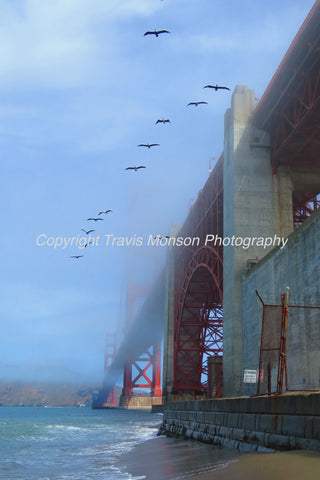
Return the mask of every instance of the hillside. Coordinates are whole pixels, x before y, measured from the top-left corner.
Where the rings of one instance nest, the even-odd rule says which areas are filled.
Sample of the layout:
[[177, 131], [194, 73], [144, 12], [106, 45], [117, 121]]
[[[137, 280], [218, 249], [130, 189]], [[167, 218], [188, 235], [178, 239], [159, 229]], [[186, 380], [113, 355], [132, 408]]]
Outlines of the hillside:
[[0, 406], [91, 406], [92, 400], [92, 396], [99, 394], [99, 387], [95, 386], [81, 385], [77, 385], [68, 383], [31, 383], [15, 382], [13, 383], [0, 383]]

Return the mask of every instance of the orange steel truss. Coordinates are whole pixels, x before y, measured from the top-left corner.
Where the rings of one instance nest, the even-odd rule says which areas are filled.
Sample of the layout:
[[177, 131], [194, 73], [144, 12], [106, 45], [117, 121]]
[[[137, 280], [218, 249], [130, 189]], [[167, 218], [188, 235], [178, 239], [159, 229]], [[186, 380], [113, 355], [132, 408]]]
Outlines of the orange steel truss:
[[152, 397], [162, 397], [161, 382], [161, 342], [158, 343], [150, 346], [137, 358], [132, 361], [128, 360], [127, 361], [124, 368], [124, 381], [122, 393], [125, 397], [130, 397], [135, 394], [134, 389], [149, 389]]
[[[320, 168], [319, 148], [320, 144], [320, 64], [320, 33], [319, 29], [320, 17], [320, 0], [317, 0], [297, 34], [254, 112], [252, 120], [255, 125], [269, 132], [271, 141], [271, 157], [274, 174], [280, 165], [288, 165], [295, 168], [312, 166], [316, 175]], [[295, 227], [299, 226], [319, 205], [317, 198], [319, 191], [315, 191], [317, 187], [307, 187], [306, 191], [293, 191], [293, 214]]]
[[[148, 389], [152, 397], [162, 397], [161, 380], [161, 342], [156, 343], [146, 343], [142, 352], [135, 358], [127, 358], [124, 365], [123, 378], [123, 384], [122, 395], [129, 398], [135, 394], [134, 389]], [[127, 301], [127, 329], [131, 324], [133, 319], [135, 303], [138, 298], [146, 298], [150, 290], [150, 285], [136, 282], [132, 273], [129, 279]]]
[[223, 319], [222, 312], [223, 294], [222, 247], [206, 245], [206, 236], [210, 234], [222, 237], [223, 231], [223, 157], [221, 156], [204, 187], [199, 193], [198, 197], [191, 209], [185, 223], [178, 234], [184, 238], [199, 238], [198, 245], [183, 247], [175, 247], [174, 324], [174, 380], [173, 393], [189, 392], [193, 395], [205, 393], [207, 389], [207, 356], [223, 355]]
[[296, 202], [294, 206], [293, 219], [294, 224], [294, 228], [298, 228], [320, 205], [319, 197], [317, 196], [312, 196], [309, 201], [300, 203]]

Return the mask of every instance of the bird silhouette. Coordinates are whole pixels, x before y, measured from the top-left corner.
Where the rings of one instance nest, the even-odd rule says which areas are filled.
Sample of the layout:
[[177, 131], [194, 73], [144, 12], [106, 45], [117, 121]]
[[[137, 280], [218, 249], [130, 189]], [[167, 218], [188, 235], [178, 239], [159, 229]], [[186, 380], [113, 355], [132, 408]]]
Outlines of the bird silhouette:
[[140, 144], [136, 146], [141, 147], [147, 147], [149, 149], [154, 146], [159, 146], [159, 144], [155, 143], [151, 144]]
[[206, 104], [209, 102], [201, 101], [197, 101], [195, 102], [189, 102], [187, 106], [191, 105], [198, 106], [200, 104]]
[[231, 89], [225, 86], [211, 85], [207, 85], [202, 88], [210, 88], [216, 90], [214, 91], [221, 90], [229, 90]]
[[165, 124], [166, 123], [171, 123], [169, 119], [159, 119], [154, 123], [156, 124], [161, 123]]
[[152, 31], [148, 31], [144, 33], [144, 36], [149, 35], [155, 35], [157, 37], [161, 34], [166, 33], [170, 33], [169, 31], [165, 30], [156, 30]]
[[72, 256], [69, 257], [72, 258], [78, 259], [84, 256], [82, 255], [74, 255]]
[[91, 217], [86, 220], [88, 221], [92, 220], [93, 221], [97, 221], [101, 220], [102, 222], [103, 218]]
[[144, 166], [134, 166], [132, 167], [128, 167], [124, 170], [131, 170], [138, 171], [136, 170], [143, 168], [147, 168]]
[[88, 231], [87, 231], [83, 229], [80, 229], [88, 235], [90, 233], [96, 231], [92, 229]]
[[171, 238], [171, 237], [167, 235], [165, 236], [158, 235], [153, 238], [156, 239], [158, 238], [160, 240], [164, 238], [169, 239]]
[[97, 214], [99, 215], [103, 214], [107, 214], [113, 211], [109, 209], [108, 210], [102, 211]]
[[92, 240], [90, 241], [85, 243], [84, 247], [86, 248], [88, 245], [92, 244]]

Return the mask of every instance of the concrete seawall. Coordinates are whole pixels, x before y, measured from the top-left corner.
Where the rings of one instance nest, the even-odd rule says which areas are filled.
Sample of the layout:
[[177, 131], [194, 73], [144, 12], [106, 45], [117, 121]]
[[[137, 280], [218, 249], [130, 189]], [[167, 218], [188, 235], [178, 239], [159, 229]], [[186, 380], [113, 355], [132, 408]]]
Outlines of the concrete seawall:
[[175, 402], [165, 404], [163, 422], [158, 434], [164, 434], [168, 436], [180, 436], [244, 451], [289, 450], [305, 449], [320, 451], [320, 393], [302, 394], [267, 397], [247, 397], [224, 399]]
[[[261, 303], [256, 296], [256, 289], [266, 304], [281, 304], [280, 293], [286, 291], [286, 286], [290, 287], [289, 305], [320, 306], [320, 229], [320, 207], [303, 225], [289, 235], [286, 247], [282, 249], [277, 247], [266, 255], [260, 262], [252, 266], [242, 279], [242, 320], [243, 369], [258, 369], [260, 349], [262, 318], [263, 312]], [[320, 310], [296, 309], [289, 307], [287, 340], [288, 378], [289, 388], [293, 390], [305, 390], [319, 387], [320, 371], [320, 335], [319, 324]], [[248, 384], [242, 383], [242, 395], [251, 395], [256, 392], [256, 384]], [[278, 369], [276, 364], [271, 367]], [[275, 379], [277, 374], [275, 370]]]

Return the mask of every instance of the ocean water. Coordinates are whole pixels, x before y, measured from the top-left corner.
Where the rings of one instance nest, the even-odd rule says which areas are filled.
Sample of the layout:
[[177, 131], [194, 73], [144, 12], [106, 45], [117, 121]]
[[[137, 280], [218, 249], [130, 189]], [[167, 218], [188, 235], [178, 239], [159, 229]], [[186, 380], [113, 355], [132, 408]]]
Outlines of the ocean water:
[[162, 416], [144, 412], [121, 410], [94, 410], [86, 408], [0, 407], [0, 478], [7, 480], [115, 480], [139, 479], [139, 476], [133, 476], [122, 470], [119, 461], [121, 455], [128, 452], [141, 443], [156, 436]]

